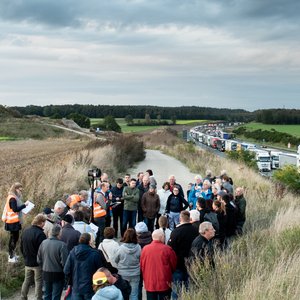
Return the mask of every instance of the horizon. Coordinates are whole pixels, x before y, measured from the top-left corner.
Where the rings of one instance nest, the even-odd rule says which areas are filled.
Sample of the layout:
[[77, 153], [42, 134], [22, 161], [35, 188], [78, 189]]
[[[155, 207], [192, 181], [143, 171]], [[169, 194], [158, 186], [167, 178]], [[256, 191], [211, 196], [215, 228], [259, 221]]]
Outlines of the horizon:
[[0, 103], [8, 106], [85, 104], [100, 105], [147, 105], [171, 107], [189, 106], [218, 107], [251, 111], [275, 108], [300, 109], [300, 21], [297, 14], [300, 2], [293, 0], [281, 0], [226, 1], [198, 0], [189, 2], [181, 0], [122, 0], [107, 2], [92, 0], [88, 2], [67, 0], [58, 3], [48, 0], [41, 2], [35, 0], [17, 1], [0, 1], [0, 66], [2, 71], [0, 77]]

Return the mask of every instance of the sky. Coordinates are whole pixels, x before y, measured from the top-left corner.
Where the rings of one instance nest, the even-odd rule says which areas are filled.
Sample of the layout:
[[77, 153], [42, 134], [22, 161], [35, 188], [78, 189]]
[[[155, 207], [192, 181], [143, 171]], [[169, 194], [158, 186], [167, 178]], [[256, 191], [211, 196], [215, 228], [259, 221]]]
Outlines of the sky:
[[294, 0], [99, 0], [0, 0], [0, 103], [9, 106], [64, 104], [154, 105], [165, 106], [175, 106], [192, 105], [213, 107], [240, 108], [252, 111], [264, 108], [300, 108], [300, 1]]

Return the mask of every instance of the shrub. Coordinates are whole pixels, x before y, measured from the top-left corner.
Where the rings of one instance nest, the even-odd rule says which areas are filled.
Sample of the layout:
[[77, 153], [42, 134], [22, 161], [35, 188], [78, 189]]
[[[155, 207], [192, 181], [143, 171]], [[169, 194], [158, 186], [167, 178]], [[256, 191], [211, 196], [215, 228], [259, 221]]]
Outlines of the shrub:
[[287, 165], [280, 169], [275, 171], [273, 177], [276, 180], [282, 183], [287, 187], [298, 194], [300, 191], [300, 173], [296, 166], [291, 165]]

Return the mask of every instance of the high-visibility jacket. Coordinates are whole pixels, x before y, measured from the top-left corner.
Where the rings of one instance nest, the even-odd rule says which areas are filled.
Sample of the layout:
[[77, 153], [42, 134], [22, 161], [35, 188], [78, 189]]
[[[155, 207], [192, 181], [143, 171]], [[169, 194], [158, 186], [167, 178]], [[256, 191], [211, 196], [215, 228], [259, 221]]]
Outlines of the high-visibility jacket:
[[72, 208], [74, 204], [76, 204], [81, 201], [81, 199], [79, 195], [75, 194], [74, 194], [70, 196], [71, 200], [71, 201], [69, 205], [70, 208]]
[[[102, 208], [100, 204], [96, 202], [97, 195], [95, 194], [94, 198], [93, 209], [93, 214], [94, 218], [98, 218], [106, 216], [106, 210], [103, 208]], [[102, 194], [102, 195], [104, 199], [105, 203], [107, 203], [107, 200], [105, 196], [101, 191], [100, 194]]]
[[14, 212], [11, 208], [10, 209], [9, 200], [14, 197], [11, 195], [10, 194], [7, 198], [6, 202], [2, 216], [2, 221], [8, 224], [18, 223], [20, 221], [19, 217], [19, 213], [18, 212]]

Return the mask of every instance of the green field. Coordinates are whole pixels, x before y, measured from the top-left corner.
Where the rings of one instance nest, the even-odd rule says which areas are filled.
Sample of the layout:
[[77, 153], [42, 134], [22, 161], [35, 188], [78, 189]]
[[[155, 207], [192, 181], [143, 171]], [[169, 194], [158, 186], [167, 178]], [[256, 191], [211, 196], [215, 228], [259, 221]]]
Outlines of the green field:
[[249, 123], [242, 126], [245, 127], [249, 130], [253, 131], [258, 129], [267, 130], [275, 129], [276, 131], [290, 134], [295, 136], [300, 137], [300, 125], [271, 125], [259, 123]]
[[[146, 131], [154, 129], [161, 127], [164, 127], [164, 125], [160, 126], [138, 126], [140, 125], [132, 126], [127, 126], [126, 122], [125, 122], [124, 118], [116, 118], [117, 123], [119, 124], [123, 133], [140, 132]], [[178, 125], [190, 125], [202, 123], [206, 122], [206, 120], [177, 120], [176, 123]], [[91, 118], [90, 121], [91, 121], [91, 125], [96, 124], [100, 122], [103, 122], [103, 118]], [[143, 123], [144, 119], [134, 119], [135, 123], [139, 121], [139, 120]], [[167, 120], [170, 122], [171, 124], [171, 120]]]
[[13, 137], [1, 136], [0, 136], [0, 142], [3, 141], [9, 141], [17, 139]]

